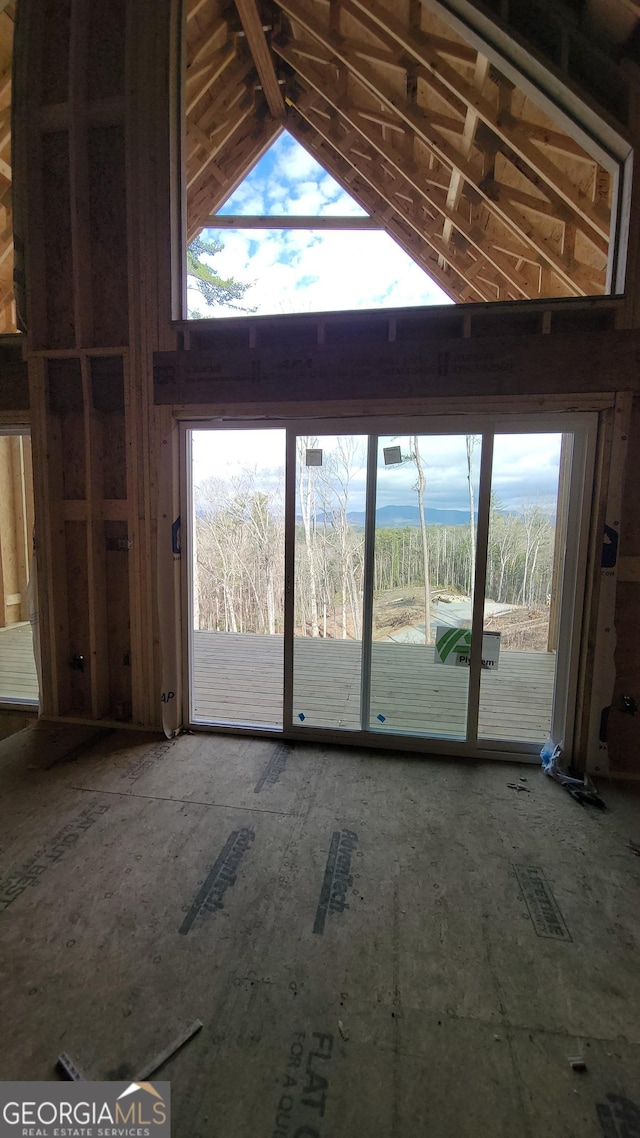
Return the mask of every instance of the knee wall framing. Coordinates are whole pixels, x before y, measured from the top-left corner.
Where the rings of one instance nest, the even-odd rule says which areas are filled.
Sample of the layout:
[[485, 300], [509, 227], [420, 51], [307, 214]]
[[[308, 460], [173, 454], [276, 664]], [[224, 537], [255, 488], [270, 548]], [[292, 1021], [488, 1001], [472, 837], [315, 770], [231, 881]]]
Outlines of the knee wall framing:
[[21, 203], [15, 232], [24, 249], [26, 289], [25, 314], [31, 419], [35, 456], [36, 539], [40, 571], [40, 618], [43, 671], [42, 711], [46, 716], [157, 725], [160, 681], [153, 549], [155, 533], [154, 416], [151, 392], [152, 351], [176, 344], [170, 325], [170, 195], [168, 94], [174, 5], [160, 0], [115, 0], [107, 5], [87, 0], [64, 0], [61, 5], [21, 0], [16, 36], [15, 114], [22, 127], [16, 136], [15, 163]]

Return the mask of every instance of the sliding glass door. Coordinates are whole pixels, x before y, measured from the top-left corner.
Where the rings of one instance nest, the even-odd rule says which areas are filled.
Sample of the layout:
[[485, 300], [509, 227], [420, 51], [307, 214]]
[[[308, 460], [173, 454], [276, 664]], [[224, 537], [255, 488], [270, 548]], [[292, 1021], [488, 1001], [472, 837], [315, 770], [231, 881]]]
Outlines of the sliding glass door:
[[296, 436], [295, 465], [295, 566], [293, 674], [293, 724], [354, 731], [361, 730], [361, 668], [364, 572], [366, 473], [368, 437], [361, 435], [305, 435]]
[[191, 431], [189, 452], [191, 473], [190, 581], [189, 585], [191, 718], [194, 723], [283, 729], [282, 705], [284, 646], [284, 491], [286, 431], [249, 429]]
[[383, 436], [377, 439], [376, 488], [373, 570], [369, 728], [387, 733], [408, 733], [443, 739], [466, 740], [470, 668], [457, 665], [470, 650], [480, 447], [470, 435], [424, 434]]
[[188, 430], [192, 522], [187, 580], [189, 598], [190, 718], [195, 724], [284, 731], [288, 736], [349, 737], [360, 740], [403, 739], [425, 749], [472, 753], [537, 753], [549, 735], [566, 743], [571, 727], [595, 427], [594, 416], [371, 422], [359, 433], [340, 433], [339, 422]]
[[[567, 503], [570, 481], [572, 436], [559, 433], [499, 434], [494, 436], [483, 617], [483, 638], [489, 650], [482, 657], [478, 726], [478, 738], [543, 744], [551, 732], [566, 540]], [[522, 473], [523, 456], [529, 455], [536, 460], [535, 485], [529, 475]]]

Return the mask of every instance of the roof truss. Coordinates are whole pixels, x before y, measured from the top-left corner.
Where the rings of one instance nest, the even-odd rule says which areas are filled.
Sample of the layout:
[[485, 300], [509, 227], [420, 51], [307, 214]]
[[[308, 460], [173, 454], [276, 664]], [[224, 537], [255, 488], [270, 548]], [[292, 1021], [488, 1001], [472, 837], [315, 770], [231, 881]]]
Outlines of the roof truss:
[[192, 0], [187, 13], [186, 137], [189, 238], [199, 231], [285, 126], [403, 248], [456, 300], [496, 300], [571, 295], [598, 295], [606, 291], [613, 188], [611, 173], [569, 133], [442, 19], [442, 13], [416, 0], [384, 6], [383, 0], [276, 0], [261, 6], [257, 1]]

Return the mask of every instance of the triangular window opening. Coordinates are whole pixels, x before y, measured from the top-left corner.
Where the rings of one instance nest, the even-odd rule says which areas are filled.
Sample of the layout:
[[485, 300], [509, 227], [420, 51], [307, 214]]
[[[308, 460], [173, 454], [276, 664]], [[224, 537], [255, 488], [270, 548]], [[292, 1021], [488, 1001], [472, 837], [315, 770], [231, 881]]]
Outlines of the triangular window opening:
[[[384, 230], [377, 228], [364, 210], [288, 132], [282, 132], [224, 204], [215, 216], [251, 219], [252, 228], [205, 228], [187, 253], [187, 303], [189, 319], [221, 317], [254, 313], [267, 315], [327, 311], [414, 306], [453, 303], [443, 291]], [[323, 229], [321, 218], [353, 218], [359, 228]], [[299, 218], [318, 219], [319, 228], [283, 228], [281, 220], [285, 216], [299, 226]], [[256, 218], [277, 217], [278, 228], [255, 228]]]

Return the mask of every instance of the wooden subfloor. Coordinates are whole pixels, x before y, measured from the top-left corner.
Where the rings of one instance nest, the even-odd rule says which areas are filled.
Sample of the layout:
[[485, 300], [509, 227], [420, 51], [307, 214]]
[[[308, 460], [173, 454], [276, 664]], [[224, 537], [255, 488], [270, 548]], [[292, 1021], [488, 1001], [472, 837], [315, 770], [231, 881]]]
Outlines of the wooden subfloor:
[[[637, 1138], [640, 1115], [640, 861], [628, 844], [638, 840], [639, 789], [599, 783], [609, 809], [605, 814], [576, 803], [560, 786], [529, 765], [426, 759], [399, 753], [197, 733], [170, 740], [121, 730], [90, 744], [90, 729], [40, 725], [0, 743], [0, 982], [2, 994], [0, 1065], [3, 1080], [55, 1080], [57, 1054], [66, 1052], [87, 1078], [127, 1080], [198, 1018], [203, 1030], [154, 1076], [171, 1084], [173, 1138]], [[582, 1057], [586, 1070], [573, 1071], [570, 1058]]]
[[33, 649], [33, 634], [29, 622], [22, 622], [0, 629], [0, 700], [29, 701], [37, 702], [39, 698], [38, 682]]
[[[198, 631], [194, 633], [193, 687], [196, 721], [282, 726], [283, 637]], [[371, 726], [384, 733], [407, 732], [445, 738], [465, 738], [469, 670], [435, 663], [433, 647], [411, 644], [376, 643], [372, 647]], [[503, 650], [497, 672], [482, 672], [479, 724], [480, 737], [541, 743], [549, 736], [555, 665], [555, 654]], [[309, 726], [357, 730], [360, 726], [360, 643], [327, 639], [297, 638], [294, 643], [294, 722]]]

